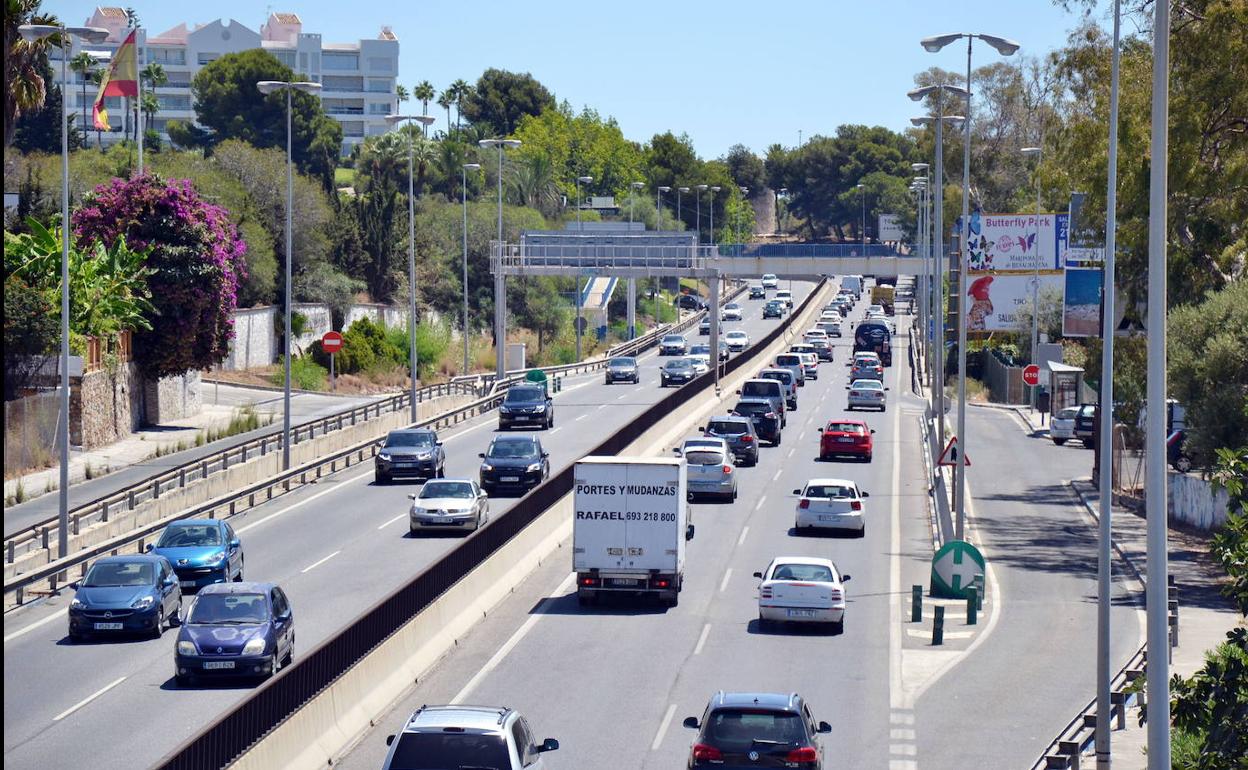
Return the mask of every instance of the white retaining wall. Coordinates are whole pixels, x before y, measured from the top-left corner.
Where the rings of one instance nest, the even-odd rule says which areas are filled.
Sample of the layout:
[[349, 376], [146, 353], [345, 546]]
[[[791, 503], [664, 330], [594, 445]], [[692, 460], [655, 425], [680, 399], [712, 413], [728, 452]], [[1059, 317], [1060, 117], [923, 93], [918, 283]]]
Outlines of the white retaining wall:
[[1170, 516], [1172, 520], [1184, 523], [1202, 530], [1212, 530], [1222, 527], [1226, 522], [1230, 501], [1226, 490], [1216, 490], [1210, 482], [1196, 475], [1179, 473], [1171, 471], [1168, 475], [1168, 491]]

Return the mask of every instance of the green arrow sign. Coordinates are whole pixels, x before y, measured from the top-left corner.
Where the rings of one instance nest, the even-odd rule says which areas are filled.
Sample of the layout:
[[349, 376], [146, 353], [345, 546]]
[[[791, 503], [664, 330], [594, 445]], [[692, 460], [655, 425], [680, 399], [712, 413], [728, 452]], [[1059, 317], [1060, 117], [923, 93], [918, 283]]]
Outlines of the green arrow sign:
[[932, 595], [944, 598], [966, 598], [967, 590], [973, 586], [975, 574], [985, 574], [985, 561], [981, 553], [973, 545], [964, 541], [954, 540], [948, 542], [938, 550], [933, 558], [930, 583]]
[[540, 383], [544, 383], [547, 381], [547, 377], [546, 373], [539, 369], [534, 369], [527, 372], [525, 379], [530, 382]]

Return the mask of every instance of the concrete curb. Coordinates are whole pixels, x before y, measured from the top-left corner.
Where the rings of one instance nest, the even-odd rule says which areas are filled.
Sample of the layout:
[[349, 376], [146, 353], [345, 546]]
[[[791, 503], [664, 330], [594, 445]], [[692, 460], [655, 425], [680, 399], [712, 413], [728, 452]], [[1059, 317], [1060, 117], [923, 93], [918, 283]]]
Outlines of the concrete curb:
[[[1133, 575], [1142, 585], [1146, 584], [1145, 575], [1126, 554], [1112, 534], [1111, 529], [1111, 546]], [[1066, 485], [1083, 506], [1088, 514], [1099, 526], [1099, 515], [1089, 500], [1075, 484], [1073, 480], [1067, 480]]]

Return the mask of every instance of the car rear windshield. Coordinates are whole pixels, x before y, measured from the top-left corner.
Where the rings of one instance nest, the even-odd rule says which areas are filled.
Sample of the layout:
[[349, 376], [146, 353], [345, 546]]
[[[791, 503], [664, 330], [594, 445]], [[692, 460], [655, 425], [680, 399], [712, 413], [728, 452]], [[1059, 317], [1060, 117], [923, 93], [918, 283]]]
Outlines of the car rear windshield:
[[668, 335], [663, 338], [663, 344], [671, 345], [683, 343], [685, 339], [680, 335]]
[[384, 446], [388, 448], [397, 447], [431, 447], [434, 443], [433, 434], [426, 432], [402, 432], [400, 433], [392, 433], [388, 435]]
[[221, 545], [221, 536], [218, 527], [211, 524], [196, 525], [188, 524], [184, 525], [171, 525], [164, 531], [159, 540], [156, 547], [161, 548], [215, 546]]
[[402, 733], [397, 742], [389, 766], [393, 770], [442, 770], [466, 767], [475, 768], [510, 768], [511, 761], [505, 739], [499, 735], [488, 735], [458, 732], [433, 732], [429, 733]]
[[864, 390], [880, 390], [884, 386], [877, 380], [856, 380], [852, 382], [851, 387], [855, 389]]
[[777, 580], [811, 581], [832, 582], [833, 578], [832, 571], [824, 565], [810, 564], [780, 564], [776, 568], [770, 579]]
[[515, 458], [536, 457], [538, 453], [535, 443], [529, 440], [519, 439], [521, 440], [498, 440], [493, 443], [487, 453], [488, 457], [507, 458]]
[[856, 434], [865, 434], [865, 427], [856, 423], [838, 423], [834, 422], [827, 425], [827, 430], [831, 432], [842, 432]]
[[770, 372], [763, 372], [760, 376], [761, 378], [775, 380], [787, 384], [791, 383], [792, 379], [792, 373], [787, 371], [780, 372], [778, 371], [774, 371]]
[[857, 496], [853, 488], [851, 487], [839, 485], [812, 485], [807, 487], [803, 496], [809, 498], [851, 499]]
[[230, 594], [201, 594], [196, 600], [188, 621], [192, 624], [246, 624], [263, 623], [269, 618], [264, 594], [256, 593], [232, 593]]
[[517, 402], [535, 402], [544, 400], [544, 392], [542, 388], [534, 386], [513, 386], [506, 391], [505, 401], [514, 403]]
[[702, 344], [692, 346], [688, 351], [692, 355], [709, 355], [711, 346]]
[[779, 383], [773, 382], [747, 382], [743, 384], [741, 394], [745, 396], [767, 397], [779, 395]]
[[419, 496], [420, 499], [444, 498], [473, 498], [472, 486], [469, 482], [446, 481], [429, 481], [423, 487]]
[[663, 368], [670, 370], [681, 370], [689, 368], [691, 365], [687, 359], [676, 359], [666, 362]]
[[733, 410], [736, 414], [744, 416], [763, 415], [771, 412], [772, 408], [771, 403], [745, 402], [740, 402], [735, 406]]
[[744, 422], [731, 421], [725, 420], [711, 420], [706, 431], [718, 435], [736, 435], [748, 433], [748, 424]]
[[757, 742], [775, 745], [794, 746], [804, 744], [807, 739], [800, 715], [795, 713], [754, 709], [720, 709], [713, 712], [708, 718], [704, 728], [703, 740], [725, 752], [743, 753], [757, 747]]
[[1079, 410], [1076, 408], [1067, 408], [1060, 411], [1056, 416], [1057, 419], [1074, 419], [1077, 415]]
[[717, 451], [697, 450], [685, 453], [685, 459], [689, 465], [702, 466], [710, 466], [721, 465], [725, 462], [723, 454]]
[[148, 586], [154, 583], [154, 565], [146, 562], [113, 562], [111, 563], [98, 563], [91, 568], [83, 582], [83, 587], [130, 586]]
[[777, 364], [783, 366], [795, 366], [801, 364], [801, 359], [796, 355], [781, 355], [776, 358]]

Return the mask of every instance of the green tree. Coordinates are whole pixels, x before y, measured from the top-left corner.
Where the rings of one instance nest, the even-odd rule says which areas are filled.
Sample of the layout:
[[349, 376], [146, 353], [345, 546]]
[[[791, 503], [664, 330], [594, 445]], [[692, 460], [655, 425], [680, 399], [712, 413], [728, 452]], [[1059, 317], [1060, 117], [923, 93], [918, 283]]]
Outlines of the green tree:
[[402, 110], [401, 106], [410, 99], [410, 95], [408, 89], [401, 84], [396, 84], [395, 94], [396, 96], [396, 100], [400, 106], [400, 113]]
[[540, 115], [542, 111], [555, 106], [555, 98], [543, 85], [528, 73], [516, 73], [490, 67], [483, 73], [463, 105], [463, 114], [471, 123], [487, 125], [494, 136], [510, 136], [516, 129], [523, 115]]
[[763, 161], [745, 146], [740, 144], [736, 144], [729, 148], [724, 160], [736, 185], [747, 187], [752, 193], [761, 192], [766, 185], [766, 172]]
[[47, 52], [50, 47], [62, 45], [58, 35], [34, 41], [23, 40], [18, 30], [21, 25], [30, 24], [54, 25], [60, 23], [55, 15], [39, 12], [40, 0], [5, 0], [4, 24], [4, 81], [5, 85], [4, 130], [4, 145], [6, 149], [12, 144], [18, 118], [25, 112], [39, 108], [44, 104], [49, 78]]
[[21, 397], [49, 356], [53, 354], [59, 337], [59, 312], [48, 299], [46, 293], [35, 288], [18, 276], [6, 275], [4, 283], [3, 311], [4, 315], [4, 397], [6, 401]]
[[446, 111], [447, 121], [447, 127], [445, 132], [445, 136], [450, 137], [452, 125], [451, 122], [451, 107], [454, 103], [453, 95], [448, 90], [441, 93], [437, 100], [437, 105]]
[[[53, 82], [52, 71], [45, 61], [44, 79], [49, 84], [42, 104], [26, 110], [17, 119], [12, 138], [12, 146], [19, 151], [29, 152], [59, 153], [61, 149], [62, 119], [62, 103], [63, 95], [61, 87]], [[80, 134], [73, 129], [76, 115], [70, 114], [68, 118], [69, 130], [69, 147], [74, 150], [80, 146]]]
[[162, 65], [156, 62], [150, 62], [139, 73], [140, 80], [145, 86], [139, 107], [144, 114], [146, 126], [150, 127], [156, 114], [160, 108], [159, 100], [154, 90], [168, 83], [168, 76]]

